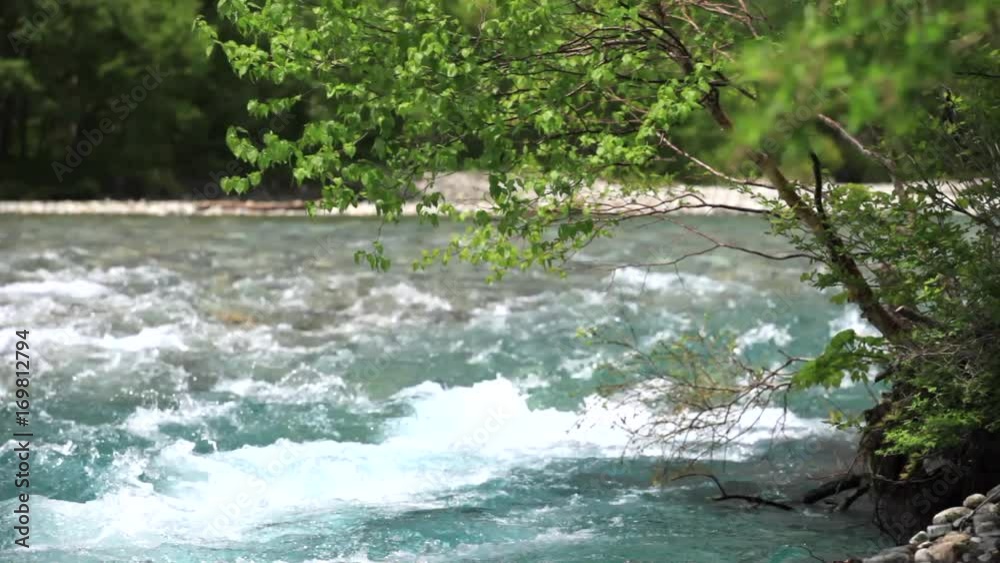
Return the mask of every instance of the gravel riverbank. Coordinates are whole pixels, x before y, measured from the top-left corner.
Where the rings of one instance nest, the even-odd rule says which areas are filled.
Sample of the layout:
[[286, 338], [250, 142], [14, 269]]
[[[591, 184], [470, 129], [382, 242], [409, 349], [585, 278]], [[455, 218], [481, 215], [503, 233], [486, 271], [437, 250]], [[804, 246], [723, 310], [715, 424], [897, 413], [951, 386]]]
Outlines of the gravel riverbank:
[[[243, 200], [227, 196], [215, 189], [215, 193], [198, 193], [186, 200], [85, 200], [43, 201], [0, 201], [0, 214], [37, 215], [134, 215], [159, 216], [299, 216], [304, 214], [306, 202], [302, 200], [269, 201]], [[691, 191], [682, 186], [664, 189], [640, 196], [623, 196], [612, 186], [602, 185], [581, 195], [584, 199], [596, 204], [608, 214], [645, 214], [683, 205], [682, 213], [703, 213], [732, 212], [741, 209], [761, 209], [751, 195], [726, 187], [698, 187], [698, 198], [689, 195], [678, 199], [678, 195]], [[436, 180], [434, 190], [441, 192], [449, 202], [464, 211], [490, 208], [487, 176], [478, 173], [462, 172], [441, 177]], [[324, 215], [360, 217], [376, 216], [375, 205], [364, 203], [341, 213], [329, 213]], [[405, 205], [404, 215], [416, 216], [416, 201]]]

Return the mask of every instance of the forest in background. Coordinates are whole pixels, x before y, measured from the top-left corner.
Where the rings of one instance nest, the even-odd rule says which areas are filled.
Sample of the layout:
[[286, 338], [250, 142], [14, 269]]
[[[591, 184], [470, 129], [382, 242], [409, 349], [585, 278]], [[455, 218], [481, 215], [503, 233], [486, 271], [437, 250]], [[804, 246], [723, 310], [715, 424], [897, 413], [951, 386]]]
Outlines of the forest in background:
[[215, 2], [207, 0], [179, 0], [174, 2], [117, 0], [43, 1], [16, 0], [0, 4], [0, 25], [5, 39], [0, 46], [0, 199], [113, 198], [192, 198], [216, 177], [225, 175], [232, 158], [225, 144], [226, 127], [235, 122], [246, 123], [246, 101], [265, 92], [266, 87], [239, 81], [221, 55], [206, 56], [205, 43], [192, 34], [192, 23], [198, 15], [216, 22]]

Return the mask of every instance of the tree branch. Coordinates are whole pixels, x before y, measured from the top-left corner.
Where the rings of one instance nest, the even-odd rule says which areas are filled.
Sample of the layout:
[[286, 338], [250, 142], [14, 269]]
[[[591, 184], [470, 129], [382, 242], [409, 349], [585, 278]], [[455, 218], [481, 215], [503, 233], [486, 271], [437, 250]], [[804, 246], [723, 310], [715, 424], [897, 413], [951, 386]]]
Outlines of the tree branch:
[[712, 498], [713, 501], [735, 500], [742, 500], [757, 505], [765, 505], [787, 511], [792, 511], [795, 509], [789, 505], [780, 502], [768, 500], [758, 496], [742, 495], [732, 495], [727, 493], [719, 481], [714, 475], [705, 473], [692, 473], [675, 477], [670, 480], [671, 482], [685, 478], [692, 477], [703, 477], [711, 479], [720, 491], [720, 496]]
[[805, 504], [813, 504], [823, 499], [837, 494], [843, 491], [859, 487], [862, 482], [862, 476], [857, 474], [851, 474], [825, 483], [813, 489], [805, 494], [802, 502]]
[[870, 486], [866, 484], [859, 487], [850, 495], [843, 500], [834, 510], [836, 512], [843, 512], [849, 509], [851, 505], [867, 493], [870, 487]]

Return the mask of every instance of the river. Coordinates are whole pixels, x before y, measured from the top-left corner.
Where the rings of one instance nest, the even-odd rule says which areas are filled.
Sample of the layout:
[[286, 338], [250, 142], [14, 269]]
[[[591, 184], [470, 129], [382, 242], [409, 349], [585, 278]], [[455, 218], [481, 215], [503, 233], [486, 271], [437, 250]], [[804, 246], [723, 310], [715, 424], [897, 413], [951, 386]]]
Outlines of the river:
[[[880, 541], [863, 508], [832, 516], [822, 507], [801, 507], [789, 512], [709, 499], [718, 492], [709, 480], [692, 478], [660, 486], [652, 481], [662, 450], [627, 450], [630, 424], [654, 415], [639, 404], [608, 401], [596, 391], [614, 380], [624, 352], [614, 346], [589, 344], [576, 335], [581, 326], [628, 334], [643, 349], [692, 329], [732, 333], [748, 362], [772, 363], [778, 352], [813, 355], [840, 329], [867, 330], [856, 312], [801, 284], [801, 261], [770, 262], [730, 251], [693, 257], [675, 269], [607, 268], [612, 264], [659, 262], [703, 247], [705, 242], [666, 224], [629, 223], [614, 240], [596, 242], [573, 259], [564, 278], [538, 272], [514, 273], [495, 285], [485, 284], [486, 270], [465, 266], [414, 273], [409, 264], [421, 249], [447, 243], [451, 228], [432, 229], [410, 220], [381, 228], [381, 238], [395, 259], [393, 269], [380, 275], [354, 263], [353, 254], [379, 234], [379, 222], [367, 219], [82, 217], [0, 217], [0, 351], [13, 357], [15, 330], [28, 329], [32, 363], [31, 549], [14, 547], [10, 516], [15, 507], [13, 439], [0, 448], [2, 531], [0, 559], [51, 563], [113, 561], [391, 561], [395, 562], [528, 561], [775, 562], [826, 559], [875, 551]], [[787, 414], [777, 407], [759, 412], [759, 425], [698, 466], [716, 473], [731, 490], [791, 499], [835, 469], [850, 463], [852, 436], [834, 431], [821, 421], [832, 408], [862, 409], [873, 401], [865, 386], [849, 385], [829, 393], [818, 390], [794, 395]], [[733, 217], [693, 217], [686, 220], [725, 238], [780, 252], [781, 243], [764, 236], [760, 221]], [[15, 406], [7, 375], [0, 418], [13, 422]]]

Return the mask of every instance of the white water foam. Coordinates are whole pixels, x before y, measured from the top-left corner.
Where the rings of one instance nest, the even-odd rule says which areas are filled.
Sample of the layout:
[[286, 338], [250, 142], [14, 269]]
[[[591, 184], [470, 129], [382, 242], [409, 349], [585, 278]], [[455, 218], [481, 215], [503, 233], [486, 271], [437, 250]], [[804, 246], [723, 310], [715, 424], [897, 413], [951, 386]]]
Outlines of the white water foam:
[[183, 327], [176, 325], [162, 325], [154, 327], [144, 327], [138, 333], [121, 336], [113, 336], [106, 333], [100, 336], [88, 336], [85, 332], [92, 332], [96, 327], [82, 327], [75, 328], [57, 327], [39, 327], [31, 331], [31, 339], [37, 342], [44, 342], [63, 347], [72, 347], [77, 346], [98, 348], [116, 352], [136, 352], [149, 350], [158, 351], [167, 349], [188, 350], [184, 340], [185, 332]]
[[143, 327], [138, 334], [116, 337], [105, 335], [99, 340], [91, 341], [95, 344], [111, 350], [133, 352], [145, 350], [157, 350], [170, 349], [185, 350], [189, 348], [184, 344], [183, 337], [184, 332], [182, 328], [175, 325], [165, 325], [154, 327]]
[[865, 336], [880, 336], [880, 333], [872, 325], [862, 318], [860, 309], [855, 306], [850, 306], [845, 308], [842, 314], [829, 322], [830, 332], [830, 337], [844, 330], [853, 329], [858, 335]]
[[759, 322], [756, 326], [740, 335], [737, 339], [735, 352], [740, 353], [753, 346], [760, 344], [765, 344], [769, 343], [779, 347], [787, 345], [792, 341], [792, 337], [787, 327], [780, 327], [772, 323]]
[[[410, 404], [412, 415], [393, 421], [383, 442], [371, 444], [327, 440], [303, 443], [281, 440], [271, 445], [198, 455], [192, 442], [178, 440], [163, 444], [157, 453], [127, 451], [104, 478], [118, 483], [98, 499], [85, 503], [43, 500], [37, 506], [53, 520], [59, 546], [155, 546], [174, 541], [212, 543], [264, 536], [273, 522], [294, 521], [312, 514], [336, 514], [347, 524], [373, 510], [390, 511], [442, 506], [449, 493], [502, 477], [516, 467], [543, 467], [547, 461], [562, 458], [617, 457], [629, 441], [629, 428], [623, 421], [650, 420], [640, 406], [589, 398], [582, 425], [579, 413], [528, 407], [526, 394], [513, 381], [500, 377], [467, 387], [446, 388], [428, 381], [397, 393], [392, 399]], [[124, 422], [125, 430], [156, 439], [161, 425], [227, 415], [230, 403], [215, 405], [195, 404], [168, 411], [140, 408]], [[746, 445], [769, 436], [769, 425], [781, 415], [778, 408], [759, 412], [761, 428], [739, 438]], [[810, 425], [790, 415], [785, 426], [799, 433], [813, 430]]]
[[125, 429], [135, 435], [147, 438], [154, 438], [159, 436], [160, 427], [168, 424], [189, 425], [210, 418], [215, 418], [223, 416], [234, 410], [238, 403], [233, 402], [223, 403], [205, 403], [192, 400], [189, 396], [184, 396], [176, 409], [163, 410], [153, 407], [138, 407], [125, 421], [123, 425]]
[[651, 291], [660, 292], [682, 292], [692, 294], [696, 296], [716, 295], [738, 288], [739, 284], [726, 283], [709, 277], [695, 274], [686, 273], [647, 271], [649, 270], [633, 267], [625, 267], [614, 272], [606, 281], [626, 291], [633, 292]]
[[103, 285], [82, 279], [71, 281], [64, 281], [50, 280], [30, 282], [18, 282], [0, 286], [0, 296], [18, 297], [51, 296], [66, 297], [74, 299], [90, 299], [110, 293], [110, 289]]
[[[771, 440], [801, 439], [813, 435], [829, 435], [833, 430], [820, 419], [804, 419], [784, 409], [776, 407], [735, 407], [731, 412], [699, 413], [692, 412], [663, 415], [664, 406], [654, 407], [672, 392], [672, 383], [666, 380], [654, 379], [638, 384], [628, 392], [609, 397], [590, 396], [585, 399], [584, 412], [579, 422], [580, 428], [613, 429], [629, 436], [628, 453], [635, 455], [671, 456], [708, 456], [717, 460], [740, 461], [752, 456], [761, 443]], [[697, 418], [696, 430], [684, 430]], [[716, 444], [724, 444], [725, 448], [715, 448]]]
[[221, 380], [213, 387], [214, 391], [232, 394], [244, 398], [248, 397], [274, 404], [340, 403], [349, 401], [356, 406], [364, 405], [370, 407], [370, 401], [363, 395], [349, 388], [346, 382], [340, 376], [321, 372], [305, 365], [301, 365], [276, 382], [248, 378], [230, 379]]
[[[577, 414], [553, 409], [531, 410], [518, 386], [506, 379], [499, 378], [470, 386], [447, 389], [429, 382], [401, 391], [393, 399], [411, 404], [413, 415], [395, 421], [383, 443], [372, 444], [326, 441], [299, 443], [282, 440], [270, 445], [204, 455], [194, 453], [194, 444], [181, 440], [165, 443], [157, 453], [135, 452], [128, 455], [104, 478], [118, 482], [108, 494], [84, 504], [45, 499], [38, 506], [59, 523], [59, 545], [154, 545], [175, 540], [211, 542], [242, 538], [264, 524], [316, 512], [344, 511], [358, 513], [370, 505], [393, 510], [435, 505], [440, 493], [487, 482], [521, 465], [538, 466], [555, 457], [616, 456], [628, 438], [618, 429], [584, 431], [575, 427]], [[131, 433], [158, 439], [161, 425], [226, 415], [233, 402], [218, 405], [192, 404], [169, 410], [139, 408], [122, 425]]]

